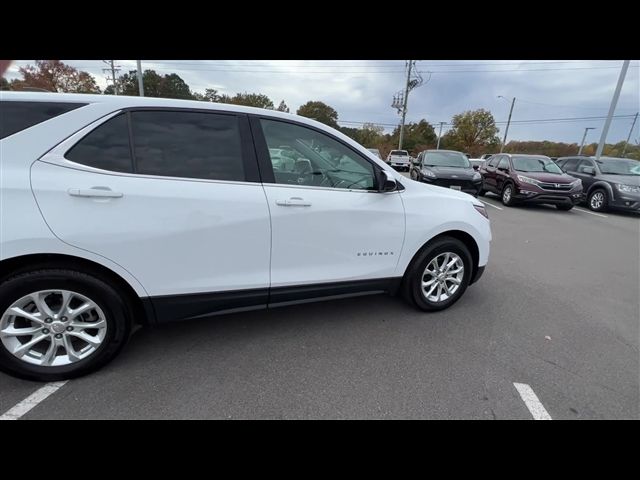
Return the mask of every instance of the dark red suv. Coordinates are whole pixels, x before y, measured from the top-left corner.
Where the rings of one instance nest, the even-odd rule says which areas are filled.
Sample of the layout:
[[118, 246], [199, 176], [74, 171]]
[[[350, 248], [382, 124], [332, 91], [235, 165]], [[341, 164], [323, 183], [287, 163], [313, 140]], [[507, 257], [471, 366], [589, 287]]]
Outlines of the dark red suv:
[[482, 180], [482, 188], [479, 195], [490, 192], [500, 195], [504, 205], [511, 206], [519, 202], [554, 204], [559, 210], [569, 210], [582, 200], [583, 189], [581, 180], [566, 174], [548, 157], [541, 155], [507, 154], [495, 154], [480, 169]]

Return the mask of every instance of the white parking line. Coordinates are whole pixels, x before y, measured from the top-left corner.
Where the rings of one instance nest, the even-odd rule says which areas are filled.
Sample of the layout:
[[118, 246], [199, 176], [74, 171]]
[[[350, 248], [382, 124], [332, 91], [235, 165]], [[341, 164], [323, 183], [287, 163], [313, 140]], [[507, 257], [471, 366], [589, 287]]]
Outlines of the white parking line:
[[588, 210], [584, 210], [580, 208], [574, 207], [575, 210], [581, 212], [590, 214], [601, 217], [606, 218], [608, 218], [608, 216], [593, 212], [592, 212]]
[[542, 404], [533, 390], [528, 384], [514, 383], [515, 387], [535, 420], [553, 420]]
[[23, 416], [67, 383], [67, 381], [63, 381], [59, 382], [55, 382], [47, 384], [39, 389], [31, 395], [16, 405], [1, 416], [0, 417], [0, 421], [5, 420], [17, 420]]
[[489, 205], [499, 210], [503, 210], [503, 208], [501, 207], [499, 207], [491, 203], [486, 201], [479, 198], [478, 199], [478, 200], [487, 205]]

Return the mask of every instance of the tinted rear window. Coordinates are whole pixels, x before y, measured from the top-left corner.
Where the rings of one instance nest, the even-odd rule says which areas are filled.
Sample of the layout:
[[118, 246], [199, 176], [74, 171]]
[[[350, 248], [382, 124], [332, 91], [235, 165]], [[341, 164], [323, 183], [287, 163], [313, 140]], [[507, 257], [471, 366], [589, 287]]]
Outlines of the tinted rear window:
[[120, 114], [103, 123], [88, 134], [66, 153], [65, 157], [71, 161], [92, 167], [110, 171], [131, 173], [133, 171], [127, 119], [125, 114]]
[[408, 155], [407, 151], [396, 150], [392, 150], [390, 154], [392, 155], [399, 156], [408, 156]]
[[236, 181], [245, 181], [239, 120], [236, 116], [211, 113], [165, 111], [138, 111], [131, 114], [135, 158], [138, 173], [152, 175]]
[[86, 105], [81, 103], [38, 102], [30, 102], [0, 101], [0, 139], [4, 138], [26, 129], [62, 114], [80, 107]]

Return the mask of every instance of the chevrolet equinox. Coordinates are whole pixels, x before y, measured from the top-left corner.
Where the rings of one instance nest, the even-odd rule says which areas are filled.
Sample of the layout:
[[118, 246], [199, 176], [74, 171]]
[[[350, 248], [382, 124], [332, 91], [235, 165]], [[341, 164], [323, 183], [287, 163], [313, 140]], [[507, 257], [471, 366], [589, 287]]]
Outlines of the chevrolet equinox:
[[119, 96], [20, 92], [0, 92], [0, 370], [20, 377], [47, 381], [76, 377], [97, 369], [115, 356], [125, 344], [133, 326], [208, 317], [214, 314], [373, 293], [399, 293], [424, 312], [451, 307], [481, 275], [488, 261], [491, 235], [489, 219], [482, 204], [466, 193], [409, 181], [372, 153], [343, 134], [317, 121], [277, 111], [205, 102]]

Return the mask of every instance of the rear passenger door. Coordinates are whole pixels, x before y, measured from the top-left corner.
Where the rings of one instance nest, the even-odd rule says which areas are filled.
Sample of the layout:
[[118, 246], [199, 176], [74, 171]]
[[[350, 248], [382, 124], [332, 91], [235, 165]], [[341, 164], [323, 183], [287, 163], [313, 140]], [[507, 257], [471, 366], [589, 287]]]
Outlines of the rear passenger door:
[[[200, 293], [195, 302], [182, 300], [187, 313], [175, 312], [185, 317], [209, 313], [217, 308], [206, 293], [248, 291], [252, 299], [249, 303], [266, 304], [269, 282], [269, 265], [271, 236], [269, 214], [264, 192], [259, 179], [247, 116], [208, 110], [162, 109], [146, 109], [122, 112], [80, 131], [34, 164], [31, 173], [33, 190], [43, 215], [53, 232], [64, 242], [106, 257], [124, 267], [139, 280], [152, 297]], [[220, 297], [219, 309], [236, 308], [235, 295], [227, 294]]]
[[482, 173], [483, 181], [483, 188], [488, 191], [497, 192], [496, 179], [496, 167], [501, 157], [498, 155], [494, 155], [487, 161]]

